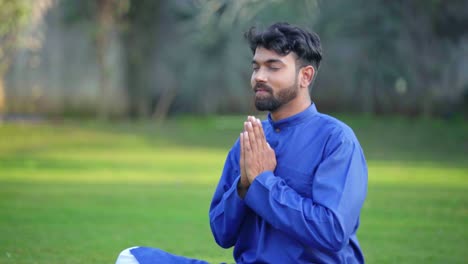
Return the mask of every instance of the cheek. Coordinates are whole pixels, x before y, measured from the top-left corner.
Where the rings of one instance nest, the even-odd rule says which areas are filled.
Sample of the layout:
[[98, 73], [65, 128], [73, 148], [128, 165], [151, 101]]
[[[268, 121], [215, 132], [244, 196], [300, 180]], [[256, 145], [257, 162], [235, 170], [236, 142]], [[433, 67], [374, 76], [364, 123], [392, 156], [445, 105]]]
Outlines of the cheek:
[[252, 87], [254, 87], [255, 83], [254, 73], [252, 73], [250, 81]]
[[294, 84], [295, 80], [295, 74], [293, 74], [288, 72], [283, 74], [275, 76], [275, 78], [272, 78], [271, 81], [272, 85], [279, 87], [289, 87]]

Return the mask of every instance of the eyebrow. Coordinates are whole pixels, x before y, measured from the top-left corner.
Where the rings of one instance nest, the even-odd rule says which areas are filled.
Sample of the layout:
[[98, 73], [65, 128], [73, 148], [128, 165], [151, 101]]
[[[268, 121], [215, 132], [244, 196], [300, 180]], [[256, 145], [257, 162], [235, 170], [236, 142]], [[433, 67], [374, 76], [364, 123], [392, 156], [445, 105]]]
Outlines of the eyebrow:
[[[265, 61], [265, 64], [279, 63], [284, 64], [284, 62], [282, 60], [278, 59], [269, 59]], [[252, 60], [252, 64], [259, 64], [256, 60]]]

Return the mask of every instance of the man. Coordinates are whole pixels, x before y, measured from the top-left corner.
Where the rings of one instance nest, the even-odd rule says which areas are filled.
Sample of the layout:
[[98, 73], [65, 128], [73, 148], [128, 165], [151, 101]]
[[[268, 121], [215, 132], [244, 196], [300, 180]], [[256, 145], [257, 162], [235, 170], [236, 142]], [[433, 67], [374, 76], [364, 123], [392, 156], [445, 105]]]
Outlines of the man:
[[[234, 258], [237, 263], [363, 263], [364, 259], [356, 235], [359, 224], [359, 215], [367, 192], [367, 167], [361, 147], [352, 130], [343, 123], [329, 116], [319, 113], [310, 98], [309, 88], [316, 76], [322, 56], [319, 38], [316, 34], [285, 23], [277, 23], [270, 26], [266, 31], [258, 32], [253, 27], [246, 35], [253, 53], [251, 86], [255, 94], [255, 104], [258, 110], [269, 111], [268, 119], [262, 122], [250, 115], [244, 123], [244, 130], [228, 154], [222, 174], [211, 204], [209, 213], [211, 230], [217, 243], [224, 248], [234, 247]], [[205, 263], [183, 258], [180, 263]]]
[[255, 93], [255, 104], [258, 110], [269, 111], [268, 119], [262, 123], [250, 116], [243, 126], [245, 130], [230, 151], [210, 208], [210, 222], [212, 231], [218, 244], [226, 248], [234, 246], [234, 257], [237, 263], [364, 263], [363, 256], [356, 235], [359, 224], [359, 215], [366, 195], [367, 185], [367, 168], [363, 152], [352, 130], [340, 121], [318, 112], [309, 95], [309, 87], [315, 78], [322, 57], [319, 37], [315, 34], [285, 23], [276, 23], [262, 33], [252, 29], [246, 34], [253, 52], [251, 85]]

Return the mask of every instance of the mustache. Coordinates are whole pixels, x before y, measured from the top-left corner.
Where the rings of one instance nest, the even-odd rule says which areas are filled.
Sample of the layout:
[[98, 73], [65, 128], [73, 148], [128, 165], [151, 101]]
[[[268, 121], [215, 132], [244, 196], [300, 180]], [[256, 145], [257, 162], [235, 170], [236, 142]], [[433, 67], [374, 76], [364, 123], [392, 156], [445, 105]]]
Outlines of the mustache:
[[259, 90], [264, 90], [270, 93], [273, 93], [273, 89], [269, 86], [263, 83], [256, 83], [254, 87], [254, 91], [257, 92]]

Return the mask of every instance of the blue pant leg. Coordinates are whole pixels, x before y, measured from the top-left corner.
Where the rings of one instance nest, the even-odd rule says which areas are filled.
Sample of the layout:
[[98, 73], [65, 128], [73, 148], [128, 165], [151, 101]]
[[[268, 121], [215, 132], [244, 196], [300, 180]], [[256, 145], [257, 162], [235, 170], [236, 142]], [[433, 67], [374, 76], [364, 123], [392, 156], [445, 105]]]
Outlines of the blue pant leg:
[[160, 249], [147, 247], [138, 247], [130, 250], [131, 254], [135, 257], [140, 264], [159, 264], [157, 263], [166, 264], [209, 264], [206, 261], [188, 258], [171, 254]]

